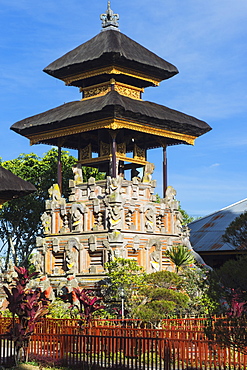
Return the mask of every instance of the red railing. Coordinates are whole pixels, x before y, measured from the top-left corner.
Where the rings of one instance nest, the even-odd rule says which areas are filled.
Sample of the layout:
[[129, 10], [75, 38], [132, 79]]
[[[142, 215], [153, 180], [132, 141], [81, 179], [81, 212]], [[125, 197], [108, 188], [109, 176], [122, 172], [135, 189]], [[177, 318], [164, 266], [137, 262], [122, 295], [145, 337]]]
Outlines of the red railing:
[[[55, 363], [60, 363], [66, 366], [81, 364], [97, 365], [97, 369], [112, 368], [120, 366], [131, 369], [174, 370], [196, 369], [205, 370], [247, 370], [247, 356], [233, 349], [221, 348], [216, 344], [209, 342], [204, 334], [205, 319], [200, 320], [190, 319], [169, 320], [165, 329], [146, 329], [127, 324], [120, 326], [120, 322], [114, 326], [106, 326], [109, 320], [102, 325], [102, 321], [97, 321], [95, 326], [85, 327], [81, 332], [76, 325], [77, 321], [71, 320], [45, 319], [37, 328], [31, 340], [29, 352], [31, 357], [38, 359], [50, 358]], [[4, 365], [7, 356], [11, 355], [13, 348], [9, 341], [5, 343], [5, 339], [1, 339], [0, 356]], [[7, 327], [6, 323], [11, 321], [0, 318], [0, 331]]]

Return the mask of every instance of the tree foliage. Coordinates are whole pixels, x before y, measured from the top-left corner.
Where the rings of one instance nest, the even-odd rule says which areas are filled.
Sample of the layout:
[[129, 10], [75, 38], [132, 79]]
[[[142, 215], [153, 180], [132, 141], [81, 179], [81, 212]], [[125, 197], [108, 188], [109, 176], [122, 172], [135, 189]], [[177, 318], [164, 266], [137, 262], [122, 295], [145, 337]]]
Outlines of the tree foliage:
[[114, 260], [106, 263], [105, 266], [107, 277], [99, 283], [100, 288], [106, 304], [106, 308], [112, 313], [120, 314], [121, 306], [121, 289], [124, 294], [125, 312], [131, 315], [132, 307], [139, 303], [136, 300], [137, 295], [136, 294], [141, 285], [142, 286], [145, 275], [143, 268], [138, 265], [136, 261], [130, 259], [120, 258], [115, 258]]
[[180, 276], [174, 272], [166, 271], [160, 271], [147, 275], [144, 280], [144, 286], [139, 290], [138, 294], [142, 297], [142, 301], [140, 305], [136, 307], [134, 314], [135, 317], [144, 321], [149, 322], [158, 327], [160, 321], [165, 318], [169, 314], [174, 314], [187, 306], [189, 299], [188, 295], [180, 290], [181, 281], [182, 281]]
[[225, 233], [222, 237], [224, 241], [229, 243], [236, 247], [238, 249], [246, 249], [247, 247], [247, 211], [234, 219], [226, 229]]
[[191, 251], [185, 246], [181, 245], [176, 245], [178, 246], [174, 246], [168, 249], [166, 253], [167, 257], [174, 263], [176, 267], [176, 271], [178, 272], [180, 268], [187, 267], [194, 264], [195, 260]]
[[[35, 242], [36, 236], [42, 235], [42, 230], [40, 217], [44, 210], [44, 202], [48, 197], [48, 190], [53, 184], [57, 182], [57, 159], [58, 155], [57, 150], [53, 148], [46, 153], [42, 158], [33, 153], [29, 154], [21, 154], [15, 159], [2, 162], [1, 165], [23, 179], [32, 183], [37, 188], [36, 192], [25, 197], [16, 199], [4, 204], [0, 212], [0, 238], [2, 242], [2, 246], [0, 252], [5, 252], [6, 259], [5, 262], [6, 269], [11, 253], [15, 264], [27, 264], [28, 257], [35, 246]], [[63, 171], [63, 179], [62, 190], [63, 195], [67, 200], [69, 193], [69, 179], [73, 179], [72, 166], [78, 161], [66, 151], [62, 151], [61, 159]], [[95, 177], [99, 176], [98, 170], [93, 169], [83, 168], [83, 175], [85, 179], [92, 175]]]

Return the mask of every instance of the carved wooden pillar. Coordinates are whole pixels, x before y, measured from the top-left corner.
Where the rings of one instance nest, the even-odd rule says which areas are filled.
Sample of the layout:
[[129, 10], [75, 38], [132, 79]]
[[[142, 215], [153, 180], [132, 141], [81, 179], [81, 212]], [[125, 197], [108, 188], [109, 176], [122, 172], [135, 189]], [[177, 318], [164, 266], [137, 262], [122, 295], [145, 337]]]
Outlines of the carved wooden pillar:
[[58, 146], [58, 154], [57, 171], [57, 180], [61, 194], [62, 194], [62, 171], [61, 154], [61, 146]]
[[165, 144], [163, 147], [163, 197], [165, 198], [167, 186], [167, 147]]
[[116, 151], [117, 153], [116, 137], [117, 133], [115, 132], [111, 132], [110, 135], [111, 133], [112, 141], [112, 177], [115, 178], [117, 177], [117, 166]]

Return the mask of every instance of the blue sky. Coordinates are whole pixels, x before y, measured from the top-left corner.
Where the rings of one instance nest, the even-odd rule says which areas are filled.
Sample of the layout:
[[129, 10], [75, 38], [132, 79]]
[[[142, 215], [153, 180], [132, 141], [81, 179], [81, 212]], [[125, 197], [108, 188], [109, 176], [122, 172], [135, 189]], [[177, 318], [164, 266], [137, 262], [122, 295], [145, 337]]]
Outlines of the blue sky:
[[[177, 197], [184, 209], [192, 216], [203, 216], [247, 197], [247, 54], [247, 0], [239, 0], [145, 0], [111, 0], [113, 11], [120, 14], [120, 31], [176, 66], [180, 73], [169, 80], [162, 82], [159, 87], [146, 89], [143, 99], [159, 103], [194, 116], [207, 122], [214, 130], [197, 139], [195, 146], [177, 146], [168, 148], [168, 183], [177, 190]], [[0, 146], [0, 156], [5, 160], [15, 158], [21, 153], [34, 152], [41, 156], [50, 146], [36, 145], [30, 148], [28, 140], [13, 132], [9, 128], [14, 122], [55, 107], [66, 102], [77, 100], [81, 97], [77, 88], [64, 86], [62, 82], [43, 73], [42, 69], [60, 56], [93, 37], [102, 30], [99, 15], [107, 9], [107, 0], [35, 0], [0, 0], [0, 22], [1, 26], [0, 39], [0, 123], [1, 127]], [[148, 159], [156, 165], [154, 177], [158, 180], [157, 192], [161, 193], [161, 168], [162, 154], [160, 150], [152, 150]]]

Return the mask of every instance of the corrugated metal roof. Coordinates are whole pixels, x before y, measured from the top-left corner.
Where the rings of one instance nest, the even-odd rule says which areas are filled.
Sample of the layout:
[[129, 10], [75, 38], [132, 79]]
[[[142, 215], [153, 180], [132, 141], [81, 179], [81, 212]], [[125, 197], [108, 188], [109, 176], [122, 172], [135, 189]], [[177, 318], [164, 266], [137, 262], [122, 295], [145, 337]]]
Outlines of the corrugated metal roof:
[[247, 210], [247, 198], [240, 201], [222, 209], [214, 213], [192, 222], [188, 225], [191, 230], [190, 239], [191, 244], [194, 250], [198, 252], [215, 251], [226, 251], [233, 250], [236, 248], [229, 243], [227, 243], [222, 240], [222, 236], [229, 225], [234, 219]]

